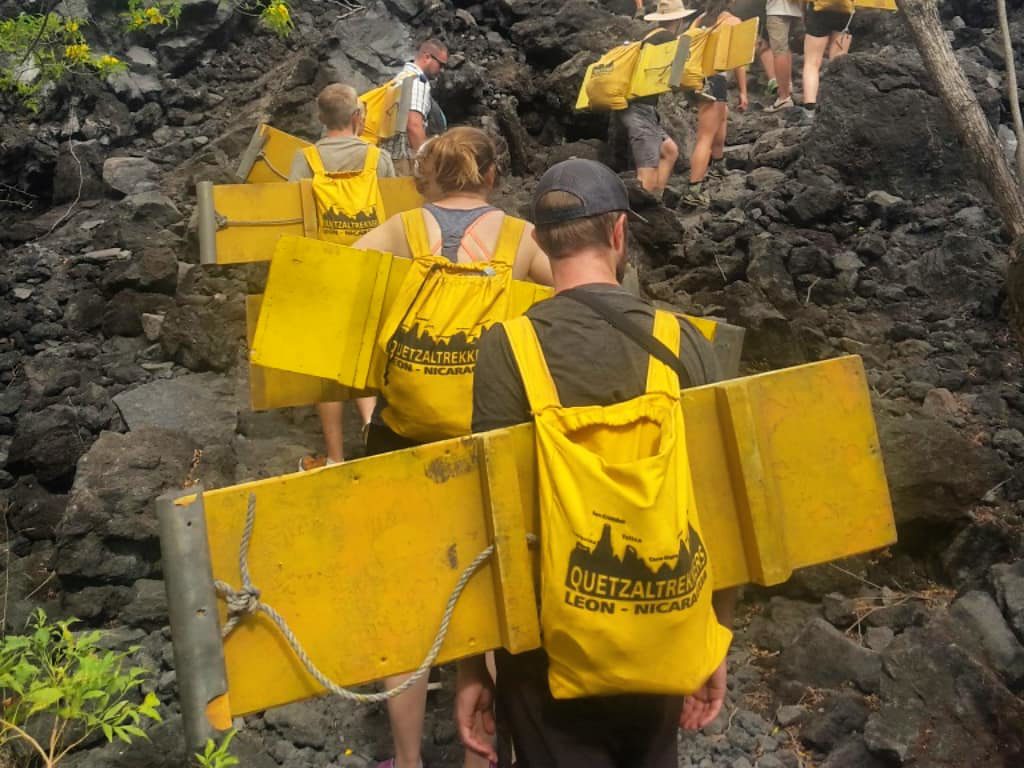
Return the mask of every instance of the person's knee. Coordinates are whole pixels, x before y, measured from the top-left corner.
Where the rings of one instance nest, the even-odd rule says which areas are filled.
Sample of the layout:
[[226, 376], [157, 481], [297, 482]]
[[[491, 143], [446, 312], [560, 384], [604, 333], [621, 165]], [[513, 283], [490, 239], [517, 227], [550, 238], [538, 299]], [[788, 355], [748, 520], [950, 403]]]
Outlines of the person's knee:
[[662, 142], [661, 151], [662, 158], [673, 162], [677, 159], [679, 154], [677, 145], [674, 140], [670, 138], [667, 138]]

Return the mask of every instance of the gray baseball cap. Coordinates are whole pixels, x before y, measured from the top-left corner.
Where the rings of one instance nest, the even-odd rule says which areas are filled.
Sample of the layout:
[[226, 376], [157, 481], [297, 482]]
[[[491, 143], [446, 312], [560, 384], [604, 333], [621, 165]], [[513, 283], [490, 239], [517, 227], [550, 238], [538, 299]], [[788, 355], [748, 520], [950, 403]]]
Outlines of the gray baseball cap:
[[[534, 224], [544, 226], [582, 218], [587, 218], [621, 210], [643, 221], [645, 220], [630, 208], [627, 190], [621, 178], [603, 164], [588, 159], [572, 158], [556, 164], [546, 171], [540, 179], [534, 193], [532, 211]], [[570, 194], [580, 202], [578, 206], [538, 212], [538, 203], [547, 193], [556, 191]]]

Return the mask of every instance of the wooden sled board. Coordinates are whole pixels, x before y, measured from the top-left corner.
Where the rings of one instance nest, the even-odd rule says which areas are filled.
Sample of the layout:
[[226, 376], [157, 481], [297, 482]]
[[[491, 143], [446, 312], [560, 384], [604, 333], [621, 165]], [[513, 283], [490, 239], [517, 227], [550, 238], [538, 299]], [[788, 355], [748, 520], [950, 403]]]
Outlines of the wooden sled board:
[[[358, 397], [373, 395], [373, 391], [360, 391], [345, 387], [332, 380], [267, 368], [250, 363], [249, 372], [250, 408], [256, 411], [311, 405], [322, 402], [332, 402], [349, 400]], [[247, 343], [251, 349], [262, 300], [262, 295], [251, 295], [246, 297]]]
[[[197, 209], [200, 250], [200, 262], [204, 264], [227, 264], [268, 261], [272, 258], [278, 239], [287, 236], [318, 237], [317, 213], [310, 180], [300, 182], [218, 185], [201, 181], [197, 187]], [[423, 201], [412, 177], [379, 178], [386, 217], [421, 206]]]
[[[257, 366], [331, 380], [359, 391], [371, 386], [384, 362], [377, 345], [380, 329], [412, 262], [376, 251], [362, 250], [308, 239], [288, 237], [281, 240], [271, 266], [251, 348], [250, 361]], [[743, 330], [704, 318], [687, 317], [714, 345], [725, 373], [736, 375]], [[523, 281], [513, 281], [510, 316], [520, 315], [532, 305], [553, 294], [550, 288]], [[321, 328], [317, 334], [296, 334], [295, 328]]]
[[[685, 65], [690, 54], [689, 38], [681, 37], [674, 41], [657, 45], [647, 44], [642, 47], [630, 85], [629, 100], [668, 92], [680, 86]], [[705, 76], [751, 64], [755, 58], [759, 19], [753, 18], [736, 25], [720, 27], [713, 31], [703, 49], [701, 62]], [[575, 112], [591, 109], [587, 88], [595, 64], [591, 64], [586, 71], [577, 96]]]
[[898, 11], [896, 0], [854, 0], [854, 7], [860, 9], [873, 9], [894, 12]]
[[312, 145], [307, 141], [266, 124], [260, 124], [256, 129], [247, 148], [243, 153], [235, 175], [240, 182], [254, 184], [287, 182], [294, 157], [297, 152]]
[[[249, 558], [252, 580], [265, 602], [281, 612], [316, 664], [337, 684], [352, 685], [415, 669], [432, 641], [449, 595], [465, 566], [493, 541], [498, 552], [471, 580], [455, 611], [439, 664], [500, 646], [519, 652], [538, 645], [539, 633], [531, 574], [537, 565], [527, 553], [524, 533], [538, 531], [532, 425], [522, 426], [358, 460], [314, 472], [293, 474], [160, 502], [161, 521], [176, 657], [188, 658], [184, 640], [206, 612], [179, 610], [177, 594], [194, 594], [211, 577], [239, 587], [239, 546], [250, 493], [255, 499], [255, 522]], [[861, 358], [850, 356], [687, 390], [682, 394], [690, 455], [701, 457], [693, 479], [716, 589], [751, 582], [768, 585], [785, 581], [795, 569], [883, 547], [896, 541], [895, 526]], [[272, 624], [262, 615], [246, 617], [223, 644], [230, 713], [236, 716], [321, 694]], [[166, 533], [171, 523], [197, 509], [201, 509], [212, 573], [204, 575], [194, 556], [180, 557]], [[179, 683], [188, 691], [192, 682], [179, 666]]]
[[705, 77], [718, 72], [725, 72], [749, 65], [755, 60], [759, 26], [759, 19], [755, 17], [736, 25], [722, 26], [713, 33], [705, 50], [704, 69]]

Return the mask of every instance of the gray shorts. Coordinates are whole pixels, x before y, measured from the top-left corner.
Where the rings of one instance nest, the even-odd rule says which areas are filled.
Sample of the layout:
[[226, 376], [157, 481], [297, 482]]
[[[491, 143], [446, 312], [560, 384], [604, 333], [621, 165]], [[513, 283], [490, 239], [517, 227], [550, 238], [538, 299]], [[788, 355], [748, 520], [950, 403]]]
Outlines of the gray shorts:
[[624, 110], [615, 112], [613, 119], [617, 119], [625, 130], [636, 168], [655, 168], [659, 165], [661, 154], [661, 145], [668, 135], [661, 127], [656, 109], [653, 105], [641, 104], [631, 104]]

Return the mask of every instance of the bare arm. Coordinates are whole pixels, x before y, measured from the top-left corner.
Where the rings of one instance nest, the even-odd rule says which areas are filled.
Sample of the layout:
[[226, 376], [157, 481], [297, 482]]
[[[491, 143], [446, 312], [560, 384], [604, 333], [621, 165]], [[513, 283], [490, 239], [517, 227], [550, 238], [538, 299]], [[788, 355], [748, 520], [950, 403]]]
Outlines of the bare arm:
[[407, 137], [411, 148], [416, 152], [424, 144], [427, 138], [426, 131], [426, 123], [424, 115], [416, 111], [410, 111], [408, 116], [407, 125]]
[[526, 278], [535, 283], [548, 286], [553, 285], [553, 277], [549, 259], [534, 238], [534, 226], [528, 222], [522, 236], [516, 258], [516, 267], [513, 275], [518, 279]]
[[370, 231], [352, 244], [352, 248], [387, 252], [397, 257], [411, 258], [401, 221], [400, 216], [396, 215], [390, 218], [383, 224]]

